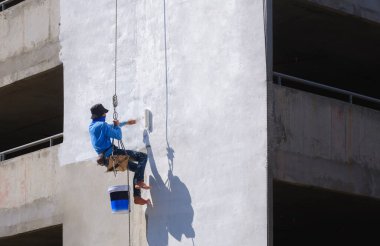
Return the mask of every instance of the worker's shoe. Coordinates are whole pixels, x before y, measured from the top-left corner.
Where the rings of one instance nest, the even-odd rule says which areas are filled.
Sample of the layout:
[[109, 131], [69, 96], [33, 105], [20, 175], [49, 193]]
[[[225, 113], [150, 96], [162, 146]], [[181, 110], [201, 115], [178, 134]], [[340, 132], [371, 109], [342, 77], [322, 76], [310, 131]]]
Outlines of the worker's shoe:
[[138, 205], [147, 205], [145, 204], [151, 205], [151, 203], [150, 199], [146, 199], [146, 200], [142, 198], [139, 196], [134, 196], [134, 203]]
[[140, 188], [145, 189], [150, 189], [151, 187], [143, 182], [144, 181], [140, 181], [135, 184], [135, 189], [142, 189]]

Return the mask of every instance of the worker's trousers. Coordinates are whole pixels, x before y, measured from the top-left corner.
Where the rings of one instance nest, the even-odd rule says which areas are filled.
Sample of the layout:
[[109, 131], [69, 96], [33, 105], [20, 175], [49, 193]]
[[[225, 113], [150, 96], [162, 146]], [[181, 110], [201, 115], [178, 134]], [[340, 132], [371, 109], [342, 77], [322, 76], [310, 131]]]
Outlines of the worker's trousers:
[[135, 173], [134, 175], [133, 182], [133, 195], [136, 196], [141, 196], [141, 192], [140, 189], [136, 189], [135, 186], [139, 181], [144, 181], [144, 176], [145, 168], [147, 161], [147, 155], [144, 153], [131, 150], [125, 150], [125, 151], [114, 146], [114, 150], [113, 154], [116, 155], [127, 155], [134, 159], [134, 161], [129, 160], [128, 165], [128, 170], [129, 170]]

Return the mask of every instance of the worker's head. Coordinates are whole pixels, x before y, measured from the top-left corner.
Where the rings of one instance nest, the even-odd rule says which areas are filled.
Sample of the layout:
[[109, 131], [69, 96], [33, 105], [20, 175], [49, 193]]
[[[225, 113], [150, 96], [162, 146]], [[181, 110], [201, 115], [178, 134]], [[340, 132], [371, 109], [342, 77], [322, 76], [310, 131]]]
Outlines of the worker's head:
[[103, 116], [108, 112], [108, 110], [104, 108], [105, 107], [101, 104], [96, 104], [91, 107], [91, 115], [92, 113], [91, 119], [95, 119]]

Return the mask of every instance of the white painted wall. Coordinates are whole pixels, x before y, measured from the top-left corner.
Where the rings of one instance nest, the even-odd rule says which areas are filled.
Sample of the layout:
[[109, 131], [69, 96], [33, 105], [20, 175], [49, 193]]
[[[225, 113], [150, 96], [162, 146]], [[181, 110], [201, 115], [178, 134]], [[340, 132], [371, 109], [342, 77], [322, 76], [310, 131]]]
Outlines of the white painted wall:
[[[153, 206], [146, 209], [147, 227], [146, 241], [151, 245], [267, 245], [266, 197], [267, 133], [265, 48], [263, 14], [263, 1], [257, 0], [218, 1], [214, 0], [166, 1], [166, 22], [167, 70], [165, 56], [164, 1], [131, 1], [119, 1], [119, 44], [118, 79], [119, 113], [121, 119], [143, 116], [144, 108], [149, 108], [153, 115], [153, 130], [148, 139], [152, 147], [146, 172], [147, 180], [154, 188], [143, 196], [152, 198]], [[89, 142], [88, 129], [91, 105], [100, 102], [111, 110], [113, 90], [114, 35], [115, 17], [114, 1], [61, 1], [61, 59], [64, 65], [65, 102], [64, 143], [60, 146], [60, 165], [74, 163], [96, 157]], [[132, 149], [143, 147], [143, 121], [136, 125], [123, 130], [126, 147]], [[96, 244], [90, 233], [83, 235], [77, 233], [78, 241], [90, 241]], [[71, 228], [64, 224], [64, 231], [76, 231]]]

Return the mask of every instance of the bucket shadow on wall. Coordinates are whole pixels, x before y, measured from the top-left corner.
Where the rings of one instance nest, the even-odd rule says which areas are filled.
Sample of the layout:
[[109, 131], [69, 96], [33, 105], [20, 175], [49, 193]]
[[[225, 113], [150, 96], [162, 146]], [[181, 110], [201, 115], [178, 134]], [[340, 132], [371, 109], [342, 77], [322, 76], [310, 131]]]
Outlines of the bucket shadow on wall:
[[[149, 245], [160, 246], [168, 245], [169, 234], [178, 241], [182, 241], [182, 235], [193, 240], [195, 237], [195, 232], [192, 226], [194, 215], [194, 211], [191, 205], [191, 197], [188, 189], [178, 176], [173, 175], [173, 167], [174, 151], [168, 144], [167, 148], [169, 165], [168, 178], [166, 182], [164, 182], [159, 173], [157, 168], [152, 149], [151, 147], [147, 147], [147, 154], [153, 176], [149, 176], [149, 183], [152, 187], [150, 191], [153, 205], [147, 207], [146, 213], [147, 229], [147, 240]], [[144, 132], [144, 141], [147, 146], [150, 145], [149, 136], [147, 132]]]

